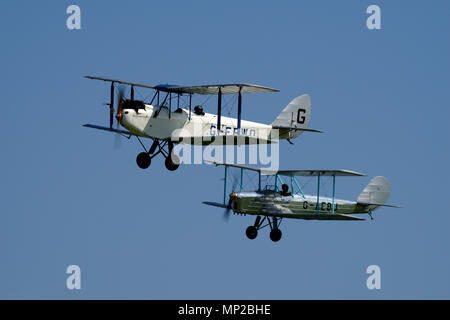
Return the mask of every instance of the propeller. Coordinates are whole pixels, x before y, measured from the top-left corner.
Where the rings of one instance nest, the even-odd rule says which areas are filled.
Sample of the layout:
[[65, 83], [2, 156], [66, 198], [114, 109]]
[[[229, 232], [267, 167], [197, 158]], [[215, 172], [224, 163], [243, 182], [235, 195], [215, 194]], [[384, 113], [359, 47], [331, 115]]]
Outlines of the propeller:
[[224, 212], [223, 219], [227, 222], [228, 222], [230, 215], [231, 209], [232, 211], [233, 202], [236, 196], [235, 189], [236, 191], [238, 181], [237, 174], [234, 174], [233, 176], [233, 180], [232, 191], [230, 195], [228, 203], [226, 208]]
[[223, 219], [227, 222], [228, 222], [230, 215], [230, 213], [232, 209], [233, 201], [236, 195], [234, 192], [232, 192], [229, 199], [228, 204], [224, 212]]
[[[119, 94], [118, 105], [116, 115], [115, 117], [117, 121], [116, 128], [118, 130], [120, 129], [120, 125], [123, 117], [123, 104], [124, 98], [123, 100], [124, 93], [124, 89], [121, 85], [118, 90], [119, 90]], [[115, 146], [116, 148], [120, 146], [120, 141], [121, 141], [118, 133], [116, 133], [115, 142]]]
[[123, 103], [124, 99], [123, 98], [124, 94], [124, 90], [123, 87], [119, 87], [119, 94], [118, 107], [116, 115], [117, 124], [117, 128], [118, 130], [123, 116]]

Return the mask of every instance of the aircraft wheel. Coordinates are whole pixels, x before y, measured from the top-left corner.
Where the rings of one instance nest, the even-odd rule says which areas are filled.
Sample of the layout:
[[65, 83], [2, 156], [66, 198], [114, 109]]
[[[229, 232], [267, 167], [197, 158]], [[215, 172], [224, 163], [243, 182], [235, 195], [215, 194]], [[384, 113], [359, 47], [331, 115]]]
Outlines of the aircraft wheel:
[[270, 233], [270, 239], [275, 242], [279, 241], [281, 239], [282, 235], [282, 233], [280, 229], [276, 228], [277, 229], [273, 229]]
[[165, 163], [166, 168], [171, 171], [176, 171], [174, 170], [178, 169], [180, 161], [178, 157], [179, 156], [174, 155], [170, 155], [172, 156], [166, 158]]
[[141, 152], [143, 153], [139, 153], [136, 159], [136, 162], [140, 169], [147, 169], [150, 165], [151, 164], [151, 160], [150, 155], [145, 152]]
[[251, 226], [249, 226], [246, 230], [246, 234], [249, 239], [255, 239], [257, 236], [258, 232], [256, 228], [257, 227]]

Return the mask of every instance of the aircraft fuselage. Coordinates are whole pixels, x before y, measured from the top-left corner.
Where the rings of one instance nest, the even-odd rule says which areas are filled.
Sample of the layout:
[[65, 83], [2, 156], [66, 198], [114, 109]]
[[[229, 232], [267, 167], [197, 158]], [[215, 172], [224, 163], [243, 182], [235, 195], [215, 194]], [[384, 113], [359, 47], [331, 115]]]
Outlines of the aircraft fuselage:
[[122, 118], [121, 125], [136, 135], [162, 140], [169, 140], [197, 144], [208, 144], [218, 140], [217, 137], [237, 136], [247, 140], [247, 143], [266, 143], [274, 139], [287, 138], [285, 137], [276, 137], [271, 125], [242, 120], [240, 129], [238, 126], [237, 119], [228, 117], [222, 116], [220, 130], [217, 126], [217, 115], [208, 113], [199, 115], [192, 112], [189, 117], [189, 110], [180, 108], [170, 113], [167, 108], [158, 109], [151, 105], [145, 105], [145, 109], [125, 109]]
[[[233, 209], [235, 213], [249, 214], [256, 215], [268, 213], [281, 217], [287, 217], [302, 214], [308, 215], [317, 214], [357, 214], [368, 213], [369, 209], [374, 210], [374, 206], [361, 205], [354, 201], [350, 201], [336, 198], [334, 199], [327, 197], [319, 196], [319, 208], [317, 208], [317, 195], [307, 195], [303, 196], [298, 194], [291, 196], [282, 196], [279, 192], [267, 191], [253, 191], [251, 192], [238, 192], [234, 198]], [[334, 203], [334, 212], [333, 210]]]

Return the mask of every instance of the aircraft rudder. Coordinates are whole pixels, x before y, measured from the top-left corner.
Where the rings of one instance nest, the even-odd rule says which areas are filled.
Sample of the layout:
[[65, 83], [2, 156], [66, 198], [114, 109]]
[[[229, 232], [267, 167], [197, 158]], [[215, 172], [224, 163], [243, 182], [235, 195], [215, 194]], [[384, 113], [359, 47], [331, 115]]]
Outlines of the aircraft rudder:
[[385, 177], [381, 176], [377, 176], [372, 179], [366, 186], [357, 198], [357, 202], [363, 204], [373, 204], [384, 205], [387, 201], [390, 195], [390, 183]]
[[[274, 127], [293, 127], [301, 129], [307, 129], [308, 127], [311, 115], [311, 100], [309, 94], [303, 94], [293, 99], [282, 111], [274, 121], [271, 125]], [[295, 138], [304, 132], [302, 131], [291, 131], [290, 134], [290, 138]]]

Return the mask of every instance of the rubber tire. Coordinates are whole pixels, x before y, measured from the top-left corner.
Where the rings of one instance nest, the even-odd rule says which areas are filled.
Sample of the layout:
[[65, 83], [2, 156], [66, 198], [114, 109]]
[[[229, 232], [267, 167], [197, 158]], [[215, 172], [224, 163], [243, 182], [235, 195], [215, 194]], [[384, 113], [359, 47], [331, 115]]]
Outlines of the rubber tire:
[[279, 241], [281, 239], [282, 235], [282, 233], [280, 229], [276, 228], [277, 229], [273, 229], [270, 233], [270, 239], [275, 242]]
[[144, 152], [140, 153], [139, 153], [136, 159], [136, 162], [139, 168], [143, 169], [147, 169], [150, 165], [151, 163], [151, 159], [148, 153]]
[[256, 238], [258, 233], [257, 228], [253, 226], [249, 226], [246, 230], [246, 236], [250, 239], [252, 240]]
[[173, 156], [176, 163], [174, 163], [171, 158], [171, 157], [167, 157], [165, 160], [165, 164], [166, 168], [170, 171], [175, 171], [179, 166], [179, 158], [175, 155], [171, 155]]

